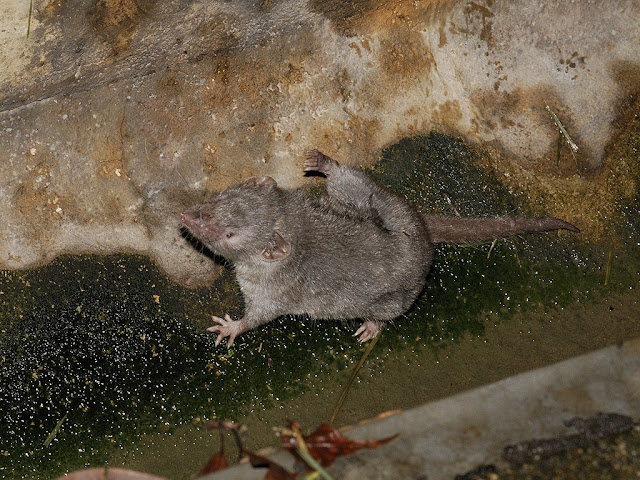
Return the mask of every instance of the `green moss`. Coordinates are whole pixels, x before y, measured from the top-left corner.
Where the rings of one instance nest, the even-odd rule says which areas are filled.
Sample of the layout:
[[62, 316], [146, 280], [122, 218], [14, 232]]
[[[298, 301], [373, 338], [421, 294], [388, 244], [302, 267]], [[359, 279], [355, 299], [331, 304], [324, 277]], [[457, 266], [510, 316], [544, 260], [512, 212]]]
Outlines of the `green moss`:
[[[214, 337], [189, 319], [206, 320], [212, 313], [241, 312], [240, 294], [227, 271], [211, 289], [188, 290], [175, 285], [144, 258], [133, 256], [67, 256], [39, 269], [26, 272], [4, 272], [0, 286], [0, 324], [3, 334], [0, 345], [0, 436], [3, 440], [0, 455], [0, 472], [12, 472], [12, 478], [28, 477], [35, 471], [38, 478], [52, 477], [73, 468], [104, 463], [115, 448], [129, 444], [142, 434], [182, 424], [196, 417], [234, 418], [241, 414], [256, 398], [267, 406], [273, 396], [284, 398], [301, 393], [307, 374], [318, 369], [318, 351], [327, 366], [349, 348], [340, 346], [345, 340], [337, 325], [324, 332], [298, 320], [281, 319], [263, 328], [247, 333], [232, 351], [213, 346]], [[68, 415], [50, 445], [43, 444], [63, 416]]]
[[405, 139], [387, 149], [379, 163], [368, 172], [376, 181], [387, 186], [404, 197], [422, 211], [445, 215], [484, 216], [516, 211], [521, 208], [521, 201], [512, 195], [507, 188], [492, 176], [474, 165], [479, 154], [459, 139], [433, 132], [428, 136]]
[[[424, 293], [406, 317], [394, 322], [398, 328], [388, 330], [397, 334], [401, 344], [412, 337], [433, 348], [467, 334], [481, 335], [487, 317], [499, 311], [501, 321], [506, 321], [512, 313], [536, 309], [558, 308], [592, 296], [592, 292], [602, 284], [604, 277], [602, 270], [605, 260], [602, 255], [608, 246], [583, 246], [578, 236], [571, 234], [560, 237], [554, 233], [498, 240], [493, 247], [490, 243], [469, 245], [436, 245], [433, 268]], [[378, 181], [403, 196], [422, 211], [448, 215], [474, 216], [511, 215], [528, 215], [527, 200], [511, 193], [508, 188], [479, 166], [478, 153], [459, 140], [442, 134], [433, 133], [428, 136], [404, 140], [386, 150], [381, 161], [368, 172]], [[629, 286], [637, 279], [633, 268], [622, 268], [619, 280]], [[383, 342], [394, 336], [387, 333]]]
[[[65, 256], [42, 268], [25, 272], [4, 272], [0, 278], [0, 407], [1, 473], [12, 472], [13, 477], [34, 476], [44, 478], [87, 465], [103, 465], [114, 448], [126, 448], [143, 433], [169, 429], [197, 418], [236, 418], [256, 403], [268, 407], [274, 398], [281, 400], [304, 392], [309, 375], [345, 368], [360, 357], [361, 348], [351, 335], [356, 325], [282, 318], [244, 334], [231, 351], [212, 345], [215, 337], [203, 331], [211, 314], [242, 313], [241, 296], [229, 270], [209, 289], [189, 290], [175, 285], [143, 257], [123, 256]], [[498, 313], [501, 321], [507, 321], [514, 311], [555, 308], [638, 283], [638, 259], [616, 263], [614, 282], [604, 290], [603, 284], [607, 246], [580, 246], [576, 235], [547, 234], [499, 241], [496, 245], [438, 246], [426, 291], [409, 313], [384, 331], [378, 352], [420, 344], [436, 349], [465, 335], [482, 335], [485, 319]], [[460, 141], [442, 134], [405, 140], [387, 150], [370, 174], [424, 211], [471, 216], [526, 213], [526, 199], [512, 195], [505, 186], [476, 166], [476, 153]], [[628, 226], [628, 239], [637, 243], [640, 216], [637, 204], [621, 206]], [[63, 416], [68, 415], [50, 445], [43, 444]], [[616, 253], [621, 257], [629, 254], [624, 241]]]

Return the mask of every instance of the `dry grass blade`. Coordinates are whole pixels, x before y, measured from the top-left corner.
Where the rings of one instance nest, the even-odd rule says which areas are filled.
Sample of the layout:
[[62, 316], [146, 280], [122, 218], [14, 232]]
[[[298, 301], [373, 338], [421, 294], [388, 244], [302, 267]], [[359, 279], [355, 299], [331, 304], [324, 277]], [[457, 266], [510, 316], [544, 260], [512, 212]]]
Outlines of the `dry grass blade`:
[[546, 104], [546, 109], [552, 118], [554, 122], [560, 131], [567, 141], [573, 152], [578, 152], [578, 147], [572, 139], [557, 116], [548, 104]]
[[30, 4], [28, 18], [28, 27], [26, 37], [28, 40], [30, 33], [30, 28], [32, 15], [33, 5], [33, 0], [30, 0]]
[[371, 352], [376, 344], [382, 333], [384, 326], [381, 326], [378, 335], [371, 340], [368, 345], [360, 360], [356, 366], [349, 379], [342, 391], [338, 401], [333, 411], [329, 421], [329, 425], [333, 425], [335, 421], [336, 417], [342, 406], [346, 397], [347, 393], [358, 374], [360, 369], [364, 362]]

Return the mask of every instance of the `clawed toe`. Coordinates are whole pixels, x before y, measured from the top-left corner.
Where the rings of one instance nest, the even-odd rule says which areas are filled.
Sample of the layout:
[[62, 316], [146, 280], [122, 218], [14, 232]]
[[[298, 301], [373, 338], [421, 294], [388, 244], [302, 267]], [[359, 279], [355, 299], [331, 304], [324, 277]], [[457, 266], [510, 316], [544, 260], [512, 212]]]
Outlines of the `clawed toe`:
[[325, 174], [323, 175], [328, 175], [334, 167], [338, 166], [338, 163], [334, 160], [328, 157], [317, 150], [312, 150], [306, 153], [306, 158], [304, 164], [303, 170], [306, 172], [316, 171]]
[[366, 320], [356, 331], [353, 335], [359, 337], [358, 339], [360, 343], [363, 343], [374, 338], [379, 334], [381, 330], [381, 325], [379, 321], [373, 320]]
[[318, 170], [319, 163], [318, 159], [321, 154], [318, 150], [311, 150], [306, 153], [306, 155], [303, 170], [306, 171], [314, 171]]

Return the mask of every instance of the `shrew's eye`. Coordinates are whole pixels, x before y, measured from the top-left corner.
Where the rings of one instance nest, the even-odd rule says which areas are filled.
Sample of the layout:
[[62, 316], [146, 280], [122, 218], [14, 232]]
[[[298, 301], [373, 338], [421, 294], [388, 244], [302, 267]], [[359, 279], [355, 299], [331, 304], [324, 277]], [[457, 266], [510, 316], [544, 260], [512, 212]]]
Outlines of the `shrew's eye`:
[[233, 232], [229, 232], [226, 234], [226, 238], [230, 238], [234, 236], [234, 233]]

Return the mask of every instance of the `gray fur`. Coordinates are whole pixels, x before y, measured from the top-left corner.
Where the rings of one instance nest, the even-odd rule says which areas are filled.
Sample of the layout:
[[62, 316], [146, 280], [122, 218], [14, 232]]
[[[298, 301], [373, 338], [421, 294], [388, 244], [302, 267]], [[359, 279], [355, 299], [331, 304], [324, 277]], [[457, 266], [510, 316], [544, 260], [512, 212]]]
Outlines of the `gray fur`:
[[181, 222], [212, 251], [233, 263], [238, 281], [245, 300], [246, 313], [241, 320], [213, 317], [216, 324], [208, 330], [219, 333], [216, 344], [226, 338], [230, 347], [236, 336], [247, 330], [268, 322], [283, 314], [306, 315], [318, 319], [363, 319], [363, 326], [356, 332], [363, 342], [377, 335], [381, 322], [392, 320], [407, 311], [422, 290], [432, 262], [432, 243], [429, 232], [432, 228], [437, 241], [469, 241], [495, 238], [511, 234], [561, 228], [577, 230], [571, 225], [556, 219], [527, 219], [524, 226], [518, 218], [478, 219], [475, 231], [473, 221], [422, 215], [401, 198], [377, 185], [357, 169], [341, 165], [316, 151], [308, 153], [305, 170], [321, 172], [327, 176], [327, 195], [316, 201], [303, 190], [282, 190], [271, 177], [252, 178], [220, 193], [210, 202], [195, 206], [181, 215]]

